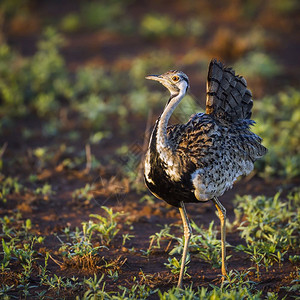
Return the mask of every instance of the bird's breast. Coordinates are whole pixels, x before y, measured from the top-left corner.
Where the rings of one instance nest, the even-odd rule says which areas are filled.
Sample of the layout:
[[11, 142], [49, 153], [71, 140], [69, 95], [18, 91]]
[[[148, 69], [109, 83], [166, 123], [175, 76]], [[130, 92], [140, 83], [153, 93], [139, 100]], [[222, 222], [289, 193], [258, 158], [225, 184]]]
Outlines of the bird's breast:
[[165, 201], [171, 205], [178, 207], [181, 201], [186, 202], [198, 202], [195, 197], [191, 180], [189, 175], [185, 176], [178, 176], [179, 180], [174, 180], [174, 176], [168, 172], [169, 168], [166, 164], [162, 161], [157, 153], [148, 151], [145, 161], [145, 182], [147, 186], [154, 196]]

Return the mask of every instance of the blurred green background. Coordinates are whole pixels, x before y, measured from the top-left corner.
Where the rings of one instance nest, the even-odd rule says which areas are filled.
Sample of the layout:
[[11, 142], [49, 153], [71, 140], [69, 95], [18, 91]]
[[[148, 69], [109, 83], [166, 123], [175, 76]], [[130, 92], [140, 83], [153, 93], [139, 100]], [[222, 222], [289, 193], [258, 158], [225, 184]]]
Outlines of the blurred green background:
[[240, 0], [224, 1], [136, 1], [132, 0], [72, 1], [2, 0], [0, 6], [0, 130], [2, 146], [7, 144], [8, 160], [0, 162], [4, 173], [16, 173], [14, 166], [15, 160], [21, 160], [28, 148], [32, 149], [34, 159], [44, 161], [36, 163], [45, 168], [51, 164], [53, 151], [59, 151], [60, 157], [54, 164], [63, 163], [63, 168], [81, 168], [85, 159], [84, 148], [86, 144], [92, 145], [93, 162], [92, 169], [114, 160], [112, 156], [128, 155], [125, 165], [140, 157], [139, 151], [132, 151], [131, 146], [144, 135], [148, 117], [152, 124], [164, 105], [166, 92], [145, 81], [144, 77], [151, 73], [162, 73], [170, 69], [181, 69], [189, 75], [191, 83], [191, 91], [175, 114], [176, 121], [185, 122], [191, 113], [204, 108], [207, 67], [210, 59], [215, 57], [229, 65], [246, 78], [255, 100], [253, 117], [257, 122], [254, 131], [262, 136], [270, 153], [256, 165], [256, 172], [266, 180], [276, 177], [286, 180], [298, 179], [300, 172], [299, 144], [300, 136], [300, 98], [299, 85], [300, 71], [299, 0], [245, 1]]

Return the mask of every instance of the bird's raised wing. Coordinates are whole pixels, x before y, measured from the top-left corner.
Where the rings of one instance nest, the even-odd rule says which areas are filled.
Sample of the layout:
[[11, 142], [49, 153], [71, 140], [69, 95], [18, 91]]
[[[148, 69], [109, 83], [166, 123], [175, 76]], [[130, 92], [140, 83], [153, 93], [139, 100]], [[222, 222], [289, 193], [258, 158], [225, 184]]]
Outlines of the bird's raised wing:
[[251, 91], [247, 87], [247, 82], [242, 76], [235, 75], [235, 71], [230, 68], [225, 67], [223, 64], [215, 59], [210, 62], [207, 80], [206, 114], [212, 115], [214, 118], [231, 122], [244, 119], [250, 119], [251, 115], [251, 111], [253, 104]]

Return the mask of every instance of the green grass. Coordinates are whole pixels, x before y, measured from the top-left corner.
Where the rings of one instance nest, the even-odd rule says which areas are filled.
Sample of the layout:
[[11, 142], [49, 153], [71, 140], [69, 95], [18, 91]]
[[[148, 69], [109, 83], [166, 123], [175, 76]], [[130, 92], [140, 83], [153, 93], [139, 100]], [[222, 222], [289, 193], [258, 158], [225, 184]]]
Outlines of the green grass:
[[[18, 283], [18, 292], [21, 297], [26, 297], [31, 295], [30, 291], [33, 287], [30, 281], [35, 266], [38, 259], [38, 253], [35, 249], [36, 245], [43, 244], [44, 238], [31, 233], [32, 226], [30, 218], [23, 222], [19, 222], [17, 215], [17, 219], [5, 217], [1, 219], [2, 227], [2, 250], [3, 258], [1, 262], [1, 272], [3, 275], [10, 271], [11, 266], [16, 262], [19, 266], [19, 271], [15, 278]], [[3, 295], [14, 287], [5, 285], [1, 295]]]
[[[36, 235], [33, 232], [34, 225], [29, 218], [21, 222], [21, 215], [19, 214], [14, 217], [4, 217], [0, 219], [2, 227], [1, 237], [2, 251], [1, 270], [2, 275], [12, 272], [11, 268], [15, 267], [16, 261], [20, 269], [18, 275], [16, 275], [17, 284], [12, 286], [2, 285], [1, 295], [4, 296], [12, 290], [17, 291], [21, 297], [30, 297], [34, 295], [35, 288], [43, 287], [43, 295], [54, 292], [58, 297], [66, 292], [76, 291], [87, 283], [86, 281], [73, 277], [72, 278], [59, 276], [56, 274], [51, 274], [48, 268], [50, 258], [61, 267], [79, 268], [85, 270], [100, 270], [106, 273], [108, 277], [117, 280], [118, 276], [118, 271], [125, 261], [120, 258], [114, 259], [108, 259], [100, 255], [102, 249], [109, 249], [105, 246], [110, 244], [118, 232], [116, 220], [120, 214], [114, 212], [110, 209], [106, 207], [102, 207], [108, 216], [108, 218], [98, 215], [90, 215], [101, 222], [95, 222], [91, 221], [82, 223], [82, 229], [76, 228], [74, 232], [70, 228], [66, 228], [63, 235], [56, 235], [61, 244], [59, 250], [55, 255], [59, 259], [54, 259], [50, 253], [41, 254], [36, 250], [43, 245], [45, 237]], [[37, 285], [32, 285], [30, 281], [31, 276], [36, 276], [36, 270], [39, 270], [40, 283]], [[97, 246], [94, 245], [100, 236], [101, 245]], [[128, 240], [131, 236], [127, 236], [124, 240]], [[45, 258], [41, 261], [41, 257]]]
[[[108, 269], [112, 263], [104, 258], [99, 256], [99, 251], [104, 248], [107, 249], [119, 231], [117, 227], [117, 219], [121, 213], [114, 213], [112, 209], [102, 206], [108, 217], [94, 214], [90, 215], [90, 217], [96, 219], [98, 222], [91, 221], [82, 223], [82, 231], [77, 227], [75, 231], [71, 231], [67, 226], [64, 231], [66, 235], [67, 241], [63, 241], [64, 237], [58, 237], [61, 242], [60, 253], [65, 258], [64, 263], [68, 266], [78, 267], [89, 270], [97, 270], [100, 261], [104, 269]], [[100, 246], [93, 246], [96, 240], [100, 241]]]
[[261, 176], [265, 178], [280, 176], [288, 180], [296, 177], [300, 175], [300, 117], [300, 113], [299, 109], [300, 103], [300, 91], [293, 89], [289, 89], [272, 96], [268, 96], [255, 103], [254, 119], [258, 123], [253, 127], [254, 132], [263, 138], [263, 143], [269, 150], [267, 154], [260, 160], [256, 162], [257, 169], [261, 172]]
[[[48, 264], [49, 258], [54, 259], [48, 252], [42, 255], [37, 252], [37, 245], [44, 243], [44, 237], [35, 235], [32, 231], [34, 227], [30, 219], [20, 221], [20, 214], [13, 217], [5, 217], [1, 219], [3, 239], [2, 240], [2, 252], [1, 273], [9, 272], [16, 259], [20, 265], [20, 271], [17, 279], [19, 285], [2, 285], [0, 293], [3, 298], [17, 291], [20, 297], [43, 297], [49, 295], [60, 298], [67, 293], [76, 293], [80, 292], [82, 296], [76, 299], [92, 299], [96, 298], [107, 299], [146, 299], [151, 295], [156, 295], [161, 299], [176, 299], [180, 296], [189, 299], [279, 299], [276, 292], [269, 293], [263, 298], [254, 281], [250, 280], [250, 269], [242, 272], [231, 270], [220, 287], [212, 285], [208, 288], [201, 287], [197, 288], [190, 284], [183, 289], [173, 288], [163, 292], [156, 288], [151, 287], [134, 278], [129, 287], [121, 286], [113, 292], [107, 290], [105, 282], [107, 278], [118, 283], [120, 269], [126, 260], [119, 259], [112, 260], [100, 255], [101, 251], [111, 245], [118, 232], [117, 226], [120, 215], [107, 207], [103, 207], [107, 216], [90, 215], [100, 222], [91, 221], [82, 223], [82, 229], [77, 228], [73, 231], [68, 227], [57, 237], [61, 242], [61, 248], [56, 254], [55, 262], [66, 267], [77, 267], [88, 270], [97, 269], [102, 271], [102, 276], [93, 275], [82, 278], [61, 276], [51, 273]], [[236, 224], [240, 224], [241, 237], [246, 240], [246, 247], [238, 246], [237, 250], [245, 252], [258, 268], [256, 281], [260, 281], [259, 272], [261, 267], [269, 268], [265, 259], [273, 256], [266, 249], [266, 245], [275, 245], [276, 250], [283, 254], [277, 262], [281, 259], [287, 260], [284, 254], [285, 249], [299, 247], [298, 241], [294, 235], [294, 231], [298, 224], [299, 212], [295, 211], [300, 198], [297, 190], [288, 195], [287, 200], [281, 201], [279, 193], [272, 198], [261, 196], [254, 198], [247, 196], [239, 197], [235, 200], [237, 205], [236, 212], [237, 217]], [[219, 266], [220, 260], [220, 241], [216, 239], [216, 231], [212, 222], [207, 230], [192, 223], [195, 234], [191, 238], [190, 254], [189, 259], [192, 255], [209, 262], [214, 266]], [[174, 274], [179, 274], [180, 262], [173, 255], [182, 251], [182, 241], [170, 233], [171, 226], [166, 226], [150, 237], [150, 254], [153, 249], [161, 249], [163, 245], [175, 241], [180, 242], [169, 254], [168, 262], [164, 265]], [[289, 292], [295, 291], [300, 284], [297, 275], [285, 289]], [[30, 278], [39, 268], [39, 283], [32, 285]], [[289, 257], [289, 261], [296, 264], [299, 256], [295, 255]], [[277, 242], [268, 240], [275, 230]], [[36, 291], [37, 287], [42, 287], [42, 291]], [[128, 238], [123, 236], [123, 244]], [[286, 238], [279, 243], [281, 237]], [[100, 243], [94, 244], [100, 238]]]
[[288, 199], [284, 201], [280, 199], [280, 192], [273, 197], [258, 196], [255, 198], [249, 196], [237, 197], [235, 201], [237, 205], [235, 212], [237, 218], [236, 223], [239, 223], [243, 216], [243, 220], [238, 227], [241, 237], [246, 240], [246, 245], [240, 245], [236, 247], [236, 251], [242, 251], [248, 254], [251, 260], [255, 265], [257, 278], [260, 279], [260, 268], [263, 267], [268, 271], [275, 262], [282, 266], [282, 262], [287, 259], [286, 254], [289, 249], [296, 249], [300, 246], [299, 241], [299, 189], [291, 192], [287, 197]]
[[299, 217], [299, 190], [295, 190], [288, 195], [288, 201], [284, 201], [280, 199], [280, 193], [277, 193], [274, 197], [258, 196], [254, 198], [250, 196], [237, 197], [235, 203], [237, 204], [236, 213], [240, 219], [241, 212], [245, 219], [240, 225], [239, 228], [242, 239], [243, 238], [249, 243], [260, 241], [269, 242], [273, 244], [277, 240], [276, 245], [283, 250], [297, 246], [297, 236]]
[[[218, 232], [214, 226], [214, 221], [211, 222], [208, 229], [203, 228], [203, 226], [200, 227], [196, 225], [194, 221], [192, 221], [191, 224], [193, 231], [190, 241], [189, 245], [189, 249], [191, 253], [195, 254], [198, 258], [211, 264], [213, 267], [218, 268], [221, 266], [221, 241], [217, 237]], [[170, 255], [178, 254], [182, 254], [184, 242], [184, 238], [177, 238], [173, 236], [173, 239], [177, 240], [178, 242], [170, 252]], [[231, 258], [228, 255], [227, 259]]]
[[209, 289], [203, 287], [196, 290], [193, 289], [192, 286], [190, 286], [183, 289], [173, 288], [167, 291], [168, 292], [163, 292], [159, 291], [158, 294], [160, 300], [186, 299], [193, 300], [191, 299], [202, 300], [221, 300], [230, 299], [241, 300], [245, 299], [254, 300], [262, 299], [261, 296], [261, 292], [251, 293], [246, 287], [229, 289], [228, 290], [214, 286], [212, 290], [207, 290]]

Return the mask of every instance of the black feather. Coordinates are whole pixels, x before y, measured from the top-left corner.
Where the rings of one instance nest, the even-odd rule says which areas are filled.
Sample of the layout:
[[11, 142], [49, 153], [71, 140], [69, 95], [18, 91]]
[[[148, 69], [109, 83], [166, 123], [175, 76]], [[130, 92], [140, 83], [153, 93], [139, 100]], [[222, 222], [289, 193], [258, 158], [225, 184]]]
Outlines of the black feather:
[[214, 59], [210, 62], [207, 80], [206, 113], [216, 117], [221, 120], [232, 122], [236, 122], [237, 120], [248, 119], [251, 117], [251, 112], [253, 104], [251, 91], [247, 87], [247, 83], [244, 78], [235, 74], [234, 70], [226, 67], [220, 62]]

